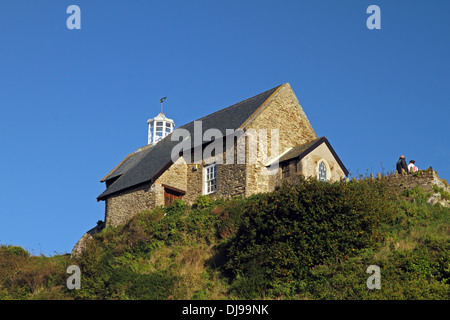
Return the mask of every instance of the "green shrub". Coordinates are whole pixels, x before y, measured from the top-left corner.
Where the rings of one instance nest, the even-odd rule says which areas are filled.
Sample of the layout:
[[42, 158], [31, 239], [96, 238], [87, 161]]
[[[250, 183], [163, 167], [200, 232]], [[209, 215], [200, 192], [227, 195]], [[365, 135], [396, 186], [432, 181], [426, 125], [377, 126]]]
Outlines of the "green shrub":
[[[386, 220], [386, 195], [377, 182], [349, 182], [323, 183], [313, 179], [308, 179], [295, 186], [286, 184], [271, 193], [255, 195], [249, 198], [243, 212], [243, 222], [229, 249], [229, 261], [225, 266], [243, 279], [238, 282], [255, 284], [254, 294], [261, 294], [262, 290], [257, 284], [264, 284], [269, 295], [278, 296], [290, 295], [298, 291], [299, 280], [306, 278], [312, 267], [330, 259], [346, 260], [362, 249], [375, 245], [381, 238], [378, 228], [381, 222]], [[250, 292], [245, 294], [251, 296]]]
[[112, 296], [124, 299], [143, 300], [155, 300], [168, 299], [173, 294], [176, 277], [168, 275], [165, 271], [156, 272], [148, 274], [142, 274], [134, 272], [132, 270], [125, 268], [114, 270], [109, 280], [111, 287]]
[[216, 226], [217, 230], [217, 237], [222, 238], [227, 238], [235, 234], [242, 223], [242, 214], [244, 206], [246, 202], [243, 198], [238, 197], [231, 200], [224, 206], [221, 212]]
[[65, 271], [69, 263], [69, 259], [67, 255], [63, 255], [51, 257], [42, 256], [30, 256], [28, 252], [19, 246], [0, 246], [0, 299], [17, 299], [21, 300], [36, 299], [65, 299], [70, 297], [60, 284], [65, 283], [66, 275]]
[[3, 251], [8, 254], [25, 257], [29, 257], [30, 256], [28, 252], [26, 250], [19, 246], [4, 246], [1, 248], [5, 250]]
[[411, 189], [406, 189], [404, 190], [403, 195], [410, 199], [414, 202], [418, 204], [426, 204], [428, 199], [431, 194], [424, 191], [423, 188], [419, 187], [420, 186], [416, 186]]
[[212, 200], [210, 196], [208, 195], [202, 195], [198, 197], [193, 207], [196, 208], [200, 209], [210, 207], [212, 204]]
[[442, 187], [438, 187], [437, 185], [433, 185], [433, 190], [435, 193], [439, 193], [441, 194], [441, 198], [445, 200], [450, 200], [450, 192], [445, 191]]
[[[138, 214], [123, 226], [106, 228], [96, 235], [79, 258], [71, 259], [64, 255], [49, 258], [30, 256], [22, 247], [0, 246], [0, 299], [258, 299], [262, 298], [317, 299], [449, 299], [450, 257], [450, 241], [448, 231], [450, 220], [450, 209], [437, 204], [432, 206], [426, 203], [428, 194], [418, 187], [406, 191], [399, 197], [389, 194], [382, 180], [369, 179], [358, 181], [325, 183], [312, 179], [300, 179], [297, 185], [284, 184], [273, 192], [226, 200], [203, 196], [191, 207], [179, 199], [168, 207], [161, 207]], [[69, 290], [65, 288], [66, 269], [69, 264], [79, 265], [82, 273], [81, 290]], [[366, 267], [373, 264], [381, 267], [382, 290], [368, 290]], [[435, 192], [443, 192], [435, 186]]]

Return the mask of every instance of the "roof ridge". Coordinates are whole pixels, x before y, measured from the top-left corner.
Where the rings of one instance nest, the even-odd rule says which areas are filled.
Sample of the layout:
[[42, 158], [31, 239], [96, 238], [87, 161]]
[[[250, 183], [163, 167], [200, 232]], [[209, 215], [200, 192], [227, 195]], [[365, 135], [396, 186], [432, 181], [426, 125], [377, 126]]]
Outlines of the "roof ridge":
[[154, 146], [150, 144], [147, 144], [147, 145], [140, 147], [132, 153], [136, 153], [141, 152], [145, 150], [149, 149]]
[[190, 122], [178, 128], [181, 128], [188, 125], [189, 124], [193, 123], [195, 121], [202, 121], [205, 119], [214, 115], [216, 115], [222, 112], [224, 112], [232, 108], [234, 108], [241, 104], [242, 104], [248, 101], [256, 98], [267, 93], [268, 92], [277, 89], [285, 84], [282, 84], [277, 86], [263, 92], [252, 97], [234, 104], [230, 106], [219, 110], [215, 112], [198, 119]]
[[[136, 152], [133, 154], [144, 154], [143, 157], [129, 168], [98, 197], [97, 200], [104, 200], [107, 196], [152, 180], [157, 178], [162, 171], [168, 169], [167, 165], [171, 163], [170, 153], [173, 145], [179, 143], [179, 141], [172, 141], [169, 137], [180, 128], [191, 130], [195, 121], [205, 121], [206, 127], [211, 128], [215, 126], [224, 130], [226, 126], [237, 129], [247, 119], [254, 114], [254, 110], [259, 108], [267, 102], [267, 96], [273, 96], [273, 93], [282, 88], [286, 84], [282, 84], [271, 89], [265, 91], [245, 100], [239, 102], [198, 119], [190, 122], [179, 127], [151, 148], [143, 147], [140, 152]], [[163, 164], [167, 161], [167, 164]]]
[[319, 137], [308, 142], [304, 143], [303, 144], [292, 147], [292, 149], [297, 148], [303, 147], [309, 144], [312, 144], [318, 141], [318, 140], [325, 139], [326, 139], [326, 136], [321, 136], [323, 137]]
[[265, 92], [266, 93], [270, 91], [273, 91], [269, 97], [262, 103], [261, 104], [241, 125], [240, 127], [241, 129], [244, 128], [255, 119], [266, 106], [267, 102], [273, 98], [278, 92], [281, 88], [287, 85], [289, 85], [289, 83], [285, 83]]
[[103, 182], [107, 180], [109, 176], [110, 176], [128, 159], [135, 153], [133, 152], [131, 153], [130, 153], [118, 164], [102, 179], [101, 178], [100, 182]]

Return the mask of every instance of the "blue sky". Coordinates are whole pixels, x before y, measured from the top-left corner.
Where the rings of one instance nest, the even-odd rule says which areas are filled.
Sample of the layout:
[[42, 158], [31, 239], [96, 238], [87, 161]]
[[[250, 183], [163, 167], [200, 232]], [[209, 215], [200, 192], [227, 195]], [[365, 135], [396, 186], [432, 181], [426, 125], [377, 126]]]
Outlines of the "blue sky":
[[[182, 1], [118, 0], [114, 1], [50, 0], [44, 1], [0, 0], [0, 244], [21, 245], [32, 253], [49, 255], [70, 251], [78, 239], [104, 217], [104, 203], [95, 200], [105, 187], [99, 181], [128, 154], [147, 143], [147, 120], [159, 113], [159, 99], [165, 95], [164, 112], [179, 126], [284, 83], [290, 83], [317, 134], [327, 138], [353, 176], [392, 169], [400, 154], [415, 160], [420, 169], [433, 167], [442, 178], [450, 179], [449, 157], [450, 39], [450, 1], [389, 1], [373, 0], [311, 1], [264, 0], [226, 1], [187, 0]], [[373, 3], [381, 8], [381, 30], [368, 30], [366, 8]], [[69, 30], [66, 25], [68, 5], [79, 5], [81, 12], [81, 30]]]

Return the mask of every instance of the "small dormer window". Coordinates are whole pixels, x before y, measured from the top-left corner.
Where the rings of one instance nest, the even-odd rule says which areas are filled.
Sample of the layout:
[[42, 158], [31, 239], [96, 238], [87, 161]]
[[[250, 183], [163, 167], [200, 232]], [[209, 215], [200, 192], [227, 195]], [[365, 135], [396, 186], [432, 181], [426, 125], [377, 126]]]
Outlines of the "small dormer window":
[[322, 160], [319, 164], [318, 171], [318, 180], [321, 181], [326, 181], [327, 175], [327, 171], [325, 163]]

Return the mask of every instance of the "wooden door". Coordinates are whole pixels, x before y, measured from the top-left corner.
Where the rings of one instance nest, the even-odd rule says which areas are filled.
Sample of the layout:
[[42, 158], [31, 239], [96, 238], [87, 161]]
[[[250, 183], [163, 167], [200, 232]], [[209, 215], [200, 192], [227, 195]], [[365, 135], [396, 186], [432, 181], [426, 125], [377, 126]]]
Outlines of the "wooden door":
[[165, 206], [169, 206], [175, 199], [182, 199], [183, 193], [173, 190], [166, 188], [164, 188], [164, 190]]

